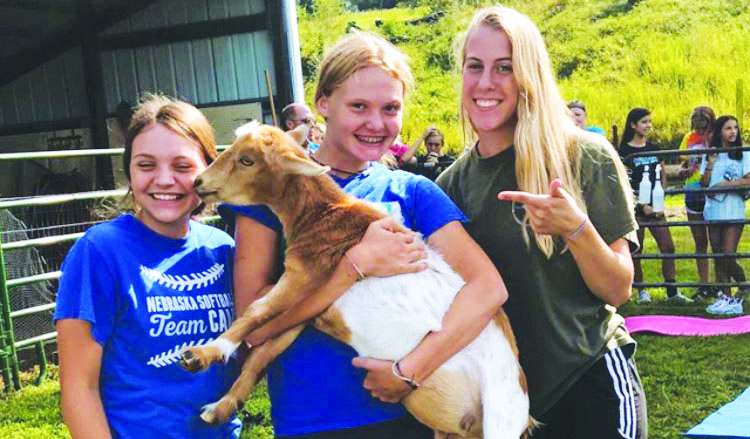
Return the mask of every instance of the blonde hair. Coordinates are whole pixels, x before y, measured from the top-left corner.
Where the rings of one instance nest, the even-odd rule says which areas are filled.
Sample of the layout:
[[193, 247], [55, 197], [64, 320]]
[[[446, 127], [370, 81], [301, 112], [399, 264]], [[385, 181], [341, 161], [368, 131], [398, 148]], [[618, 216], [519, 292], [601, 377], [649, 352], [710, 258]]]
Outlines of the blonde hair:
[[411, 90], [413, 80], [407, 57], [391, 43], [376, 35], [363, 32], [354, 32], [339, 40], [327, 53], [322, 62], [314, 100], [316, 104], [321, 97], [329, 97], [338, 86], [360, 69], [373, 66], [379, 67], [390, 74], [402, 83], [405, 95]]
[[[558, 89], [544, 41], [536, 25], [526, 16], [511, 8], [496, 6], [482, 9], [476, 13], [466, 31], [457, 41], [456, 50], [458, 63], [463, 71], [465, 61], [468, 38], [482, 25], [505, 33], [511, 42], [513, 76], [520, 92], [516, 111], [517, 123], [514, 135], [514, 147], [516, 156], [515, 173], [520, 190], [536, 194], [547, 194], [552, 179], [559, 178], [565, 188], [573, 197], [578, 206], [585, 212], [586, 208], [580, 178], [581, 142], [603, 145], [612, 155], [621, 181], [628, 181], [626, 172], [614, 149], [603, 136], [587, 133], [575, 126], [568, 114], [569, 110]], [[548, 258], [554, 253], [554, 242], [552, 236], [534, 232], [536, 244]], [[461, 119], [466, 137], [475, 141], [477, 134], [466, 110], [461, 104]], [[525, 215], [523, 231], [525, 240], [529, 243], [526, 227], [529, 218]]]

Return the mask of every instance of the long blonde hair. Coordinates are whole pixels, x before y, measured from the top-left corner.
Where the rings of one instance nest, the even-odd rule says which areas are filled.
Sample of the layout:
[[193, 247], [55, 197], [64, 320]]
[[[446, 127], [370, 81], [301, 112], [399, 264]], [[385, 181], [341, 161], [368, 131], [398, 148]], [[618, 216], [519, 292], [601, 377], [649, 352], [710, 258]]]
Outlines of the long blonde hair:
[[[613, 157], [620, 178], [627, 182], [627, 174], [614, 149], [603, 136], [585, 132], [576, 127], [569, 116], [569, 110], [558, 89], [544, 41], [538, 29], [528, 17], [511, 8], [496, 6], [482, 9], [476, 13], [466, 31], [457, 41], [456, 50], [458, 63], [463, 71], [466, 53], [466, 46], [469, 36], [482, 25], [504, 32], [511, 42], [513, 75], [519, 90], [519, 97], [516, 109], [517, 123], [514, 135], [514, 147], [516, 156], [515, 173], [520, 190], [536, 194], [548, 194], [551, 180], [559, 177], [563, 186], [573, 197], [580, 208], [586, 213], [580, 178], [581, 170], [581, 142], [601, 145], [608, 149]], [[549, 259], [555, 250], [553, 236], [538, 233], [534, 233], [536, 244]], [[477, 134], [466, 110], [461, 106], [461, 118], [467, 138], [476, 140]], [[529, 242], [527, 231], [528, 217], [524, 217], [524, 239]]]

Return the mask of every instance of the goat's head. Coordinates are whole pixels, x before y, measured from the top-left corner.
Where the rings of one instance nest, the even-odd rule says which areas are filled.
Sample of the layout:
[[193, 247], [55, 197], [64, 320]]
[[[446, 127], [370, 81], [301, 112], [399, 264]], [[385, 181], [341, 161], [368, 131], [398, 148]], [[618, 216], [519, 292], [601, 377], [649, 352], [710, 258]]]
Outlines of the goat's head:
[[235, 133], [237, 137], [233, 145], [219, 156], [195, 181], [194, 188], [197, 194], [208, 203], [220, 201], [241, 205], [256, 204], [268, 204], [280, 190], [287, 176], [293, 174], [316, 176], [326, 173], [330, 169], [317, 164], [307, 157], [302, 146], [310, 127], [304, 124], [291, 131], [286, 133], [274, 127], [251, 122], [238, 128]]

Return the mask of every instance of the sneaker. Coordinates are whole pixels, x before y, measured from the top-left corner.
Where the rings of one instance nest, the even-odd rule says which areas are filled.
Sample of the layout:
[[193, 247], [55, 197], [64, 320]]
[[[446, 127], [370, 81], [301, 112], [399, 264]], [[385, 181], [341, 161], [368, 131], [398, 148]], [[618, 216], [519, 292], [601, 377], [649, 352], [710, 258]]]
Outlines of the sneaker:
[[693, 303], [693, 300], [685, 296], [681, 293], [677, 292], [677, 293], [667, 299], [670, 304], [683, 305], [685, 305]]
[[729, 299], [726, 306], [725, 306], [716, 314], [725, 315], [742, 315], [744, 310], [743, 309], [743, 299]]
[[721, 295], [714, 303], [706, 307], [706, 311], [711, 314], [721, 314], [728, 305], [731, 300], [728, 296]]
[[639, 296], [638, 303], [651, 303], [652, 301], [650, 295], [646, 290], [642, 290], [641, 292], [640, 290]]
[[710, 298], [716, 298], [718, 293], [716, 289], [709, 287], [704, 287], [697, 292], [691, 297], [695, 301], [707, 302]]

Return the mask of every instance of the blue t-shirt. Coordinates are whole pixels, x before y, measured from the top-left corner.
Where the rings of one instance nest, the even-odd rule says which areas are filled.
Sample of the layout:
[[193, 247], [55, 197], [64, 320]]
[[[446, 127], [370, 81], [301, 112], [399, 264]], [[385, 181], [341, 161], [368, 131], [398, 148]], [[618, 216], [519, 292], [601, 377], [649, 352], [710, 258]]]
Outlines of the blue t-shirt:
[[586, 131], [591, 132], [605, 136], [605, 132], [602, 128], [595, 126], [587, 126], [585, 130]]
[[225, 365], [215, 365], [200, 374], [192, 374], [179, 367], [179, 354], [183, 347], [204, 344], [220, 335], [232, 323], [234, 308], [232, 284], [233, 240], [223, 231], [191, 220], [189, 234], [184, 239], [173, 239], [157, 234], [131, 215], [123, 215], [111, 221], [92, 227], [73, 246], [63, 262], [54, 320], [79, 319], [92, 323], [92, 337], [103, 347], [100, 377], [100, 391], [106, 416], [114, 438], [180, 438], [225, 439], [239, 437], [241, 423], [236, 417], [221, 426], [212, 426], [199, 419], [201, 407], [222, 397], [238, 376], [239, 368], [235, 357]]
[[[362, 386], [366, 374], [364, 370], [355, 368], [350, 363], [357, 353], [349, 346], [311, 327], [307, 327], [292, 345], [267, 368], [272, 417], [275, 433], [280, 436], [297, 435], [356, 427], [401, 417], [407, 414], [402, 405], [385, 403], [375, 399]], [[394, 171], [374, 162], [364, 173], [348, 179], [333, 178], [348, 194], [374, 203], [383, 211], [400, 220], [405, 226], [418, 232], [426, 239], [435, 231], [452, 221], [466, 221], [465, 217], [441, 189], [427, 178], [398, 170]], [[224, 206], [218, 209], [227, 222], [234, 223], [234, 212], [250, 217], [281, 234], [282, 226], [274, 214], [265, 206]]]

